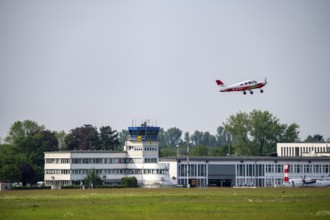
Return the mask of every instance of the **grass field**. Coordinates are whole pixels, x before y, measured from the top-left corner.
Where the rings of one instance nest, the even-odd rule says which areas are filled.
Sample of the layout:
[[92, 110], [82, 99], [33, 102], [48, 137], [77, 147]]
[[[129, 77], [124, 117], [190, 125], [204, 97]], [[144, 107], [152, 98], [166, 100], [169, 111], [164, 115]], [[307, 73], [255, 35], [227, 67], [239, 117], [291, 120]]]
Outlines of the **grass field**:
[[281, 219], [300, 219], [330, 219], [330, 188], [258, 188], [254, 189], [226, 188], [194, 188], [186, 189], [182, 188], [168, 189], [139, 189], [66, 190], [9, 191], [0, 191], [0, 219], [106, 219], [172, 219], [176, 220], [187, 219], [254, 219]]

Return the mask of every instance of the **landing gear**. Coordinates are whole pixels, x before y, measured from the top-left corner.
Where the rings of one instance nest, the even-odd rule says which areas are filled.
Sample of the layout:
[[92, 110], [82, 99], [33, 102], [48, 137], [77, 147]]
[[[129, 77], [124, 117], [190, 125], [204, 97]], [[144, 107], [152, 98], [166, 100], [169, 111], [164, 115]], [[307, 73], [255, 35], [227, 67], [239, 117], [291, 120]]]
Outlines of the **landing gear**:
[[263, 93], [263, 90], [261, 88], [260, 92]]
[[246, 92], [244, 90], [243, 94], [246, 95]]
[[253, 91], [250, 91], [251, 96], [253, 93]]

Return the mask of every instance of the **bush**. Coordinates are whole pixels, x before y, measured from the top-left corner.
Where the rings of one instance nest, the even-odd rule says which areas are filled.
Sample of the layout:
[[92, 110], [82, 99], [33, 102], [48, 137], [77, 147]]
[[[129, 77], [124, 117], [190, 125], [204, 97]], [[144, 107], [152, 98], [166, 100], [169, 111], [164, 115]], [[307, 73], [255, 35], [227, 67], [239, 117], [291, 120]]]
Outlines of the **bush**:
[[65, 186], [61, 186], [61, 189], [80, 189], [83, 187], [79, 185], [67, 185]]
[[123, 177], [121, 180], [120, 184], [125, 187], [132, 188], [134, 188], [138, 186], [136, 177]]
[[39, 187], [35, 186], [31, 186], [29, 187], [12, 187], [11, 190], [38, 190], [51, 189], [51, 186], [43, 186]]
[[122, 185], [111, 185], [113, 186], [107, 185], [98, 185], [94, 188], [101, 189], [105, 189], [120, 188], [124, 188], [124, 186]]

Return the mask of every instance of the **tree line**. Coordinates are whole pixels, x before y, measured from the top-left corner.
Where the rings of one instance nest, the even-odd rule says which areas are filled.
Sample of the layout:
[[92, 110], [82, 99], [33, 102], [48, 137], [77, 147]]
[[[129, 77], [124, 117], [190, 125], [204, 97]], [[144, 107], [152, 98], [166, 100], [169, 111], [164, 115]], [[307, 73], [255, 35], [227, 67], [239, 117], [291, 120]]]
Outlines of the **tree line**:
[[[126, 139], [129, 134], [127, 130], [118, 131], [111, 128], [111, 126], [103, 126], [99, 128], [88, 124], [73, 129], [66, 133], [63, 131], [49, 131], [44, 125], [40, 125], [36, 122], [29, 120], [15, 122], [10, 128], [8, 134], [4, 139], [5, 143], [0, 144], [0, 180], [8, 180], [20, 182], [24, 185], [29, 184], [33, 184], [44, 179], [44, 152], [55, 151], [92, 150], [122, 151]], [[208, 132], [196, 131], [190, 134], [175, 127], [165, 130], [161, 128], [159, 134], [160, 157], [187, 155], [187, 145], [190, 145], [190, 156], [214, 156], [237, 155], [247, 156], [256, 155], [266, 155], [276, 151], [276, 143], [281, 142], [299, 142], [299, 126], [295, 123], [289, 124], [281, 124], [278, 118], [274, 116], [268, 111], [262, 111], [254, 110], [249, 113], [240, 112], [229, 117], [223, 124], [218, 127], [215, 136]], [[309, 135], [305, 141], [308, 142], [324, 142], [323, 135], [316, 134], [313, 136]]]

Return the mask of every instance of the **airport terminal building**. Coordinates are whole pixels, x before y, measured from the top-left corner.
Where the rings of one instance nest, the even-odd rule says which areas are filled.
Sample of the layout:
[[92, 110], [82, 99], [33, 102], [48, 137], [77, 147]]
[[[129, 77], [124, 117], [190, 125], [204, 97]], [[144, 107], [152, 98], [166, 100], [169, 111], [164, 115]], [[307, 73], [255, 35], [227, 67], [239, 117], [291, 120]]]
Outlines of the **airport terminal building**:
[[[184, 158], [172, 159], [174, 158], [160, 158], [160, 162], [168, 163], [171, 165], [169, 170], [172, 184], [187, 185], [187, 180], [191, 187], [205, 187], [209, 186], [228, 187], [271, 187], [283, 185], [284, 169], [284, 165], [289, 164], [289, 178], [300, 178], [306, 175], [311, 178], [322, 178], [330, 176], [330, 158], [318, 157], [299, 158], [289, 157], [250, 157], [228, 156], [226, 157], [205, 157], [189, 158], [189, 162]], [[189, 172], [187, 172], [187, 163], [188, 165]]]
[[44, 169], [45, 175], [44, 177], [45, 185], [55, 188], [59, 188], [64, 185], [81, 185], [89, 170], [94, 169], [96, 173], [100, 176], [105, 185], [115, 185], [120, 183], [121, 178], [135, 176], [140, 186], [157, 186], [170, 184], [169, 177], [169, 167], [167, 163], [159, 163], [159, 156], [158, 137], [159, 127], [142, 126], [140, 127], [129, 127], [129, 136], [125, 144], [123, 152], [107, 151], [71, 151], [45, 152], [45, 165]]
[[[282, 152], [299, 152], [289, 144], [278, 144], [284, 147], [292, 147], [290, 151], [283, 148], [278, 157], [249, 157], [237, 156], [215, 157], [183, 157], [159, 158], [158, 132], [160, 128], [156, 127], [142, 125], [137, 127], [129, 127], [129, 136], [126, 141], [123, 152], [105, 151], [77, 151], [45, 152], [45, 184], [54, 188], [58, 188], [64, 185], [81, 185], [87, 173], [91, 169], [95, 169], [96, 173], [102, 178], [104, 185], [112, 185], [119, 184], [122, 177], [136, 177], [140, 186], [145, 187], [182, 186], [199, 187], [217, 186], [218, 187], [271, 187], [283, 185], [284, 169], [284, 165], [289, 165], [289, 178], [300, 178], [306, 175], [311, 178], [322, 178], [330, 176], [330, 157], [313, 155], [303, 156], [303, 154], [290, 154], [283, 156]], [[308, 152], [308, 144], [304, 146], [306, 155]]]

